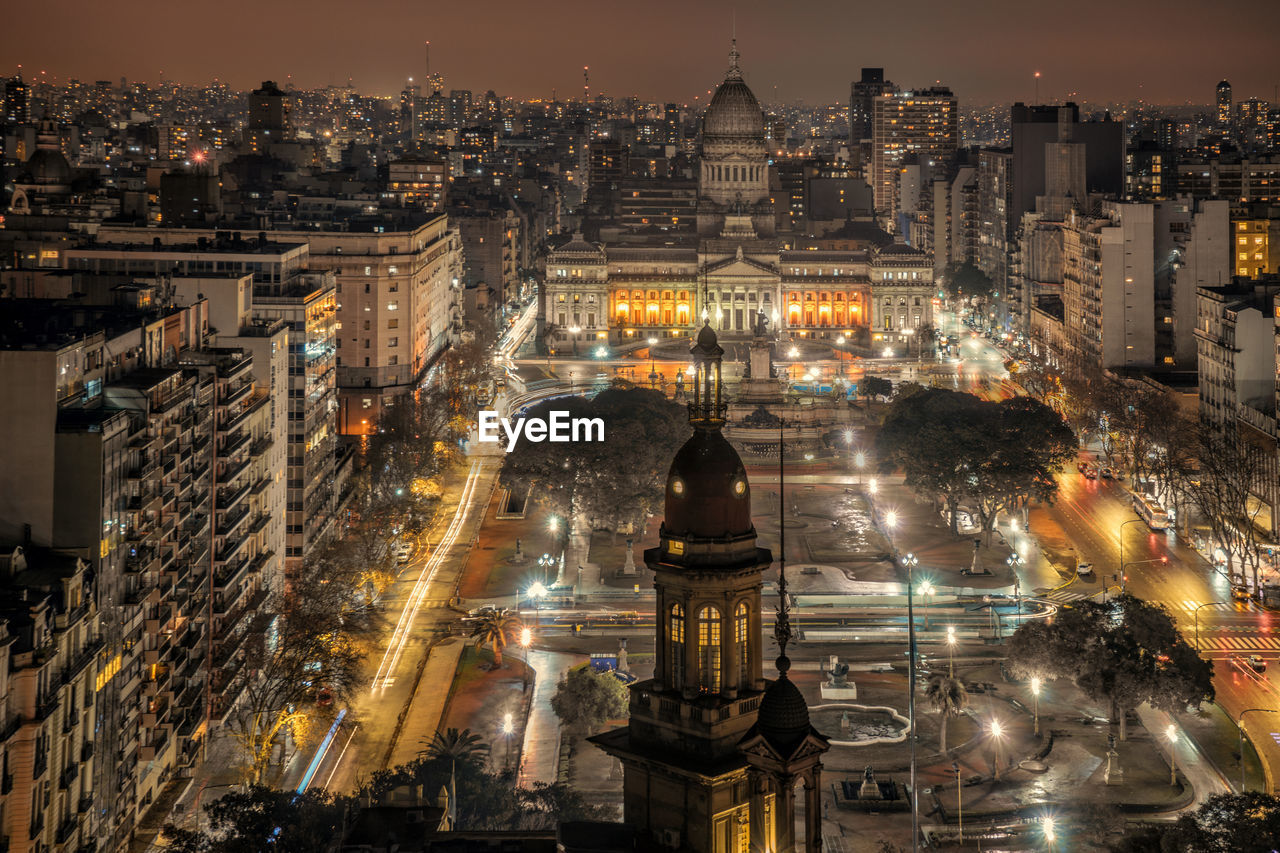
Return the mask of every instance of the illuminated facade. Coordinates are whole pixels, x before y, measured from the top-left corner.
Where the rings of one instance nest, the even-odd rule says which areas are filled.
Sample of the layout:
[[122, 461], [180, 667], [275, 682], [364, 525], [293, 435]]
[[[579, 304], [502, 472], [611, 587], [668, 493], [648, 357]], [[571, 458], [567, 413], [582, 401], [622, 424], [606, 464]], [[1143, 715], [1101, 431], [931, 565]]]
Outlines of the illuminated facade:
[[[741, 75], [736, 48], [730, 54], [730, 68], [704, 116], [697, 204], [698, 238], [687, 243], [596, 245], [578, 235], [546, 256], [542, 277], [541, 336], [547, 354], [577, 352], [580, 347], [692, 335], [705, 320], [721, 337], [749, 338], [757, 315], [763, 313], [772, 326], [798, 336], [829, 340], [853, 337], [871, 341], [876, 330], [887, 340], [908, 340], [914, 329], [932, 324], [933, 277], [931, 256], [902, 245], [867, 251], [800, 251], [777, 237], [773, 199], [768, 196], [768, 174], [775, 168], [768, 160], [763, 113]], [[875, 307], [880, 290], [893, 296], [893, 325], [886, 327]], [[907, 298], [906, 311], [898, 312], [897, 300]]]
[[875, 97], [872, 104], [872, 164], [869, 178], [873, 191], [875, 210], [893, 223], [898, 211], [898, 178], [902, 163], [912, 155], [923, 163], [932, 162], [940, 166], [945, 164], [956, 151], [958, 140], [958, 118], [957, 99], [948, 88], [940, 87], [916, 91], [892, 92]]

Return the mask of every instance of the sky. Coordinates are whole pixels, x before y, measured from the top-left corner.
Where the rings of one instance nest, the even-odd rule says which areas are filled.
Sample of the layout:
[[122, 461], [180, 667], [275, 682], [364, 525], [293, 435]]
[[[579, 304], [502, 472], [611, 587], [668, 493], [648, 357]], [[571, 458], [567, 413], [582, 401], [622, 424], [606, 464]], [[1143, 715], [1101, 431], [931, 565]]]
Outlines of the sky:
[[1092, 102], [1210, 103], [1218, 80], [1230, 79], [1236, 99], [1255, 96], [1274, 101], [1280, 78], [1280, 1], [1242, 0], [1223, 5], [1197, 0], [1077, 0], [1063, 4], [1036, 0], [917, 0], [911, 3], [816, 0], [628, 0], [570, 0], [543, 2], [524, 0], [205, 0], [65, 0], [59, 3], [10, 3], [0, 33], [0, 74], [47, 75], [61, 79], [168, 80], [202, 84], [217, 78], [237, 88], [251, 88], [266, 78], [308, 89], [351, 81], [362, 93], [390, 95], [426, 72], [425, 41], [430, 41], [431, 70], [445, 75], [447, 87], [519, 97], [580, 97], [583, 65], [590, 66], [591, 91], [658, 101], [702, 102], [723, 76], [731, 33], [736, 31], [745, 78], [762, 101], [844, 102], [861, 66], [881, 66], [899, 87], [918, 88], [942, 81], [968, 104], [1035, 99], [1034, 71], [1040, 71], [1040, 101], [1077, 97]]

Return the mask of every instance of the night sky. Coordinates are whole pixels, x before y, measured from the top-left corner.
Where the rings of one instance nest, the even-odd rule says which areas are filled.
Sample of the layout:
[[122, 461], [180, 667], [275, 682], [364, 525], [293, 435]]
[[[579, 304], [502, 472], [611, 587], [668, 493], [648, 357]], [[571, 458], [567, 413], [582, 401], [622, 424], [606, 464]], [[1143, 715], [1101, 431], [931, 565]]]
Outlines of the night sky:
[[145, 0], [75, 0], [63, 3], [9, 3], [0, 33], [0, 73], [12, 74], [20, 63], [28, 79], [42, 69], [61, 78], [158, 81], [159, 77], [203, 84], [216, 77], [242, 89], [269, 78], [307, 88], [352, 81], [363, 92], [389, 94], [425, 72], [424, 42], [430, 39], [432, 70], [446, 75], [446, 87], [524, 97], [580, 97], [583, 65], [591, 65], [591, 91], [683, 102], [704, 94], [722, 77], [733, 14], [747, 80], [762, 100], [845, 101], [849, 82], [863, 65], [885, 66], [887, 76], [902, 87], [920, 87], [941, 80], [968, 104], [1033, 99], [1033, 71], [1041, 70], [1041, 101], [1072, 95], [1090, 101], [1211, 102], [1217, 80], [1230, 79], [1237, 100], [1254, 95], [1271, 101], [1280, 78], [1280, 1], [1260, 0], [1213, 4], [1198, 0], [1079, 0], [1063, 3], [999, 0], [965, 3], [931, 0], [909, 3], [809, 0], [802, 2], [679, 0], [530, 2], [526, 0], [251, 0], [152, 2]]

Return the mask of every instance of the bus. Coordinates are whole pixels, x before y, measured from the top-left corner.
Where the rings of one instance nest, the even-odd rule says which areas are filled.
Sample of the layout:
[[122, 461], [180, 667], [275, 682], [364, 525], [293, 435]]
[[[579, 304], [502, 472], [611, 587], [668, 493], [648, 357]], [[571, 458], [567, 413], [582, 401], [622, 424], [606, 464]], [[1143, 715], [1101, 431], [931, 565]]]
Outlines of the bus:
[[1134, 512], [1154, 531], [1165, 531], [1169, 525], [1169, 518], [1167, 512], [1152, 501], [1136, 494], [1133, 499]]

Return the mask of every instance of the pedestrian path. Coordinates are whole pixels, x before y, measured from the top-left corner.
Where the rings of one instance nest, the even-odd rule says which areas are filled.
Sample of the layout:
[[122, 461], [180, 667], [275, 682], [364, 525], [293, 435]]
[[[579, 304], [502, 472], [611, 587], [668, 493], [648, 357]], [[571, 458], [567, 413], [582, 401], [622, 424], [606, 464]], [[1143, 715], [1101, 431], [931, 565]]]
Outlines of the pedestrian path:
[[[1085, 599], [1094, 598], [1101, 594], [1101, 589], [1096, 589], [1068, 587], [1047, 592], [1036, 597], [1043, 600], [1061, 604], [1065, 604]], [[1177, 612], [1194, 613], [1201, 607], [1220, 602], [1207, 602], [1196, 600], [1167, 600], [1154, 602], [1162, 605], [1171, 611]], [[1115, 588], [1108, 588], [1109, 595], [1115, 595]], [[1251, 626], [1245, 630], [1254, 630]]]

